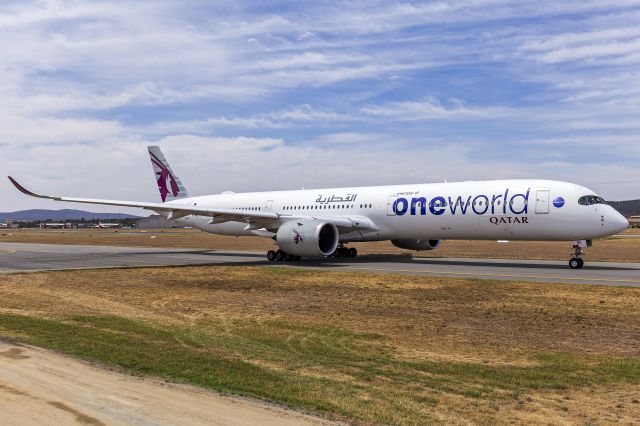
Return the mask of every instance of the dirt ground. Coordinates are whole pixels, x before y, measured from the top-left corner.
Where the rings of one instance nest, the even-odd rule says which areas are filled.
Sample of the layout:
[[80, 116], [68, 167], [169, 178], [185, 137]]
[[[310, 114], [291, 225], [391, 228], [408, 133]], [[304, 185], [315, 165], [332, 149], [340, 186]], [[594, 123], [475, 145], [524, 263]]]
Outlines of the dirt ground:
[[[0, 242], [42, 243], [153, 247], [194, 248], [224, 250], [268, 251], [276, 246], [271, 239], [252, 237], [229, 237], [210, 234], [191, 229], [139, 230], [114, 230], [90, 229], [88, 230], [8, 230], [0, 233]], [[523, 242], [515, 241], [504, 243], [489, 241], [445, 240], [437, 250], [417, 253], [395, 247], [389, 242], [351, 243], [363, 254], [403, 254], [429, 257], [558, 260], [565, 261], [571, 257], [572, 250], [570, 242]], [[640, 262], [640, 229], [629, 229], [619, 236], [594, 241], [593, 247], [586, 249], [585, 260], [590, 261]]]
[[95, 367], [76, 359], [38, 348], [0, 341], [0, 424], [23, 425], [43, 424], [126, 425], [136, 424], [143, 425], [257, 425], [317, 425], [329, 422], [254, 401], [223, 396], [190, 386], [172, 384], [151, 379], [143, 379]]
[[[640, 357], [640, 289], [501, 282], [360, 274], [279, 271], [267, 268], [188, 267], [99, 271], [82, 271], [24, 274], [0, 277], [0, 313], [23, 314], [46, 318], [65, 317], [71, 315], [114, 315], [168, 324], [195, 325], [205, 321], [228, 324], [236, 320], [268, 321], [281, 320], [299, 324], [336, 325], [352, 331], [384, 335], [397, 359], [475, 363], [497, 366], [531, 366], [535, 354], [556, 353], [603, 357]], [[445, 392], [437, 395], [439, 402], [430, 413], [444, 423], [467, 424], [471, 423], [492, 424], [499, 417], [501, 423], [572, 424], [637, 424], [640, 420], [640, 386], [633, 384], [604, 384], [564, 389], [532, 391], [515, 401], [497, 401], [469, 398]], [[86, 411], [93, 418], [95, 411]]]

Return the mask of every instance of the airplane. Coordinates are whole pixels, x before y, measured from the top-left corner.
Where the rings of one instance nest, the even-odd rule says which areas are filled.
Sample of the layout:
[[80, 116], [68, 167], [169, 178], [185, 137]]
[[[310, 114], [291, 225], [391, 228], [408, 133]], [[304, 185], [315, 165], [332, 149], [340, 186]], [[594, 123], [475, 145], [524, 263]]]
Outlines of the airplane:
[[108, 228], [119, 228], [121, 224], [117, 223], [105, 223], [99, 222], [92, 227], [101, 229]]
[[626, 219], [592, 190], [573, 183], [549, 180], [502, 180], [455, 182], [242, 193], [224, 192], [216, 195], [190, 196], [179, 177], [175, 174], [158, 146], [149, 146], [148, 150], [160, 195], [161, 203], [95, 199], [42, 195], [29, 191], [13, 178], [8, 177], [18, 190], [29, 196], [59, 201], [140, 208], [153, 211], [169, 219], [210, 233], [233, 236], [259, 236], [273, 239], [279, 248], [267, 252], [268, 261], [295, 261], [305, 257], [356, 257], [358, 251], [347, 243], [390, 240], [396, 247], [415, 251], [436, 250], [442, 240], [497, 240], [562, 241], [572, 242], [573, 254], [569, 261], [570, 269], [583, 268], [583, 248], [591, 246], [592, 240], [613, 235], [625, 230], [629, 224]]

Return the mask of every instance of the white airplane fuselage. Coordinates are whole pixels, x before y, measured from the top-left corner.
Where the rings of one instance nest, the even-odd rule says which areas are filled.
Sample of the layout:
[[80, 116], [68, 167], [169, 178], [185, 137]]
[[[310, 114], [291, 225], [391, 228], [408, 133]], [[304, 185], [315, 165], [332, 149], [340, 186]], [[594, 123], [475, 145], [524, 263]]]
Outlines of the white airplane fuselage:
[[[627, 228], [628, 222], [612, 207], [603, 203], [579, 204], [580, 197], [595, 196], [595, 192], [574, 183], [544, 180], [498, 180], [462, 182], [306, 190], [223, 194], [193, 197], [174, 201], [178, 205], [211, 206], [242, 211], [274, 212], [284, 219], [310, 219], [348, 218], [352, 221], [360, 219], [371, 224], [371, 228], [340, 234], [340, 242], [392, 240], [397, 239], [427, 239], [436, 240], [459, 239], [496, 240], [553, 240], [558, 241], [589, 240], [613, 235]], [[272, 236], [276, 233], [250, 227], [244, 222], [229, 221], [222, 223], [212, 223], [210, 218], [199, 216], [187, 216], [177, 221], [211, 233], [235, 236]]]
[[233, 193], [192, 197], [167, 161], [159, 147], [149, 146], [149, 155], [162, 202], [130, 201], [43, 195], [28, 190], [13, 178], [8, 178], [18, 190], [32, 197], [68, 202], [141, 208], [154, 211], [168, 218], [210, 233], [234, 236], [258, 236], [274, 238], [281, 250], [266, 253], [269, 260], [298, 260], [303, 257], [357, 256], [357, 249], [344, 247], [344, 243], [389, 240], [398, 247], [411, 250], [431, 250], [436, 248], [441, 240], [454, 239], [477, 240], [505, 240], [574, 241], [575, 254], [568, 264], [572, 268], [582, 268], [582, 247], [589, 246], [591, 240], [617, 234], [628, 227], [627, 220], [590, 189], [572, 183], [547, 180], [504, 180], [341, 188], [269, 192]]

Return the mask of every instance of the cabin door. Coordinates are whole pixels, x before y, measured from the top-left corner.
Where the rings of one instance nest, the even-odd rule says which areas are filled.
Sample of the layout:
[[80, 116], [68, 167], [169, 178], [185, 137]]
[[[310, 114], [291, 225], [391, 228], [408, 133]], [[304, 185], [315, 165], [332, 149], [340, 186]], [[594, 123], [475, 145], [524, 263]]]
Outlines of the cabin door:
[[536, 190], [536, 201], [535, 214], [549, 214], [549, 204], [550, 190]]

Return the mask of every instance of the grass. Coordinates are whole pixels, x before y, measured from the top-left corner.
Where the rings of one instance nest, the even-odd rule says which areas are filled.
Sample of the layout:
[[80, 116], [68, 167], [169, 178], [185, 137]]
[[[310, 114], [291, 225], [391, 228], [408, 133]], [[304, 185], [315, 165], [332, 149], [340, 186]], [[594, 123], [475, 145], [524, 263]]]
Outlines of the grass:
[[640, 358], [636, 339], [640, 330], [640, 289], [582, 286], [286, 270], [269, 268], [191, 267], [183, 268], [77, 271], [0, 276], [0, 334], [134, 372], [239, 395], [256, 397], [365, 424], [482, 423], [578, 422], [623, 421], [640, 417], [640, 404], [633, 403], [640, 391]]
[[439, 403], [441, 394], [452, 394], [469, 398], [516, 399], [529, 390], [553, 390], [597, 384], [619, 383], [640, 384], [640, 360], [560, 354], [537, 354], [534, 365], [523, 367], [505, 365], [495, 366], [464, 362], [427, 362], [398, 360], [382, 335], [353, 333], [337, 327], [290, 323], [285, 321], [266, 321], [236, 320], [224, 323], [200, 323], [190, 327], [166, 326], [118, 317], [75, 316], [61, 320], [2, 314], [0, 318], [0, 330], [30, 343], [55, 349], [91, 360], [118, 366], [134, 372], [162, 377], [170, 380], [189, 383], [218, 391], [267, 399], [291, 406], [320, 411], [366, 422], [402, 424], [417, 423], [431, 418], [428, 408]]

